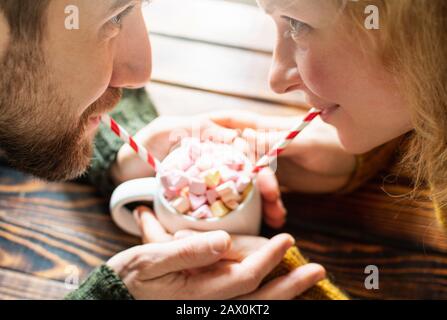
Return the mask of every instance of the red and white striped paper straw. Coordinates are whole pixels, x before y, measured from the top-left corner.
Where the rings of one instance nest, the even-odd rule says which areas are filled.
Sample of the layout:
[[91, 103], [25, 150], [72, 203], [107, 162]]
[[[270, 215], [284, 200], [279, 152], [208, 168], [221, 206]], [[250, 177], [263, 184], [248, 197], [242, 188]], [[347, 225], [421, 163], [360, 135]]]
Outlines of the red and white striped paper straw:
[[258, 173], [262, 169], [268, 166], [287, 148], [297, 135], [305, 129], [317, 116], [321, 114], [321, 111], [315, 108], [312, 108], [303, 120], [297, 126], [290, 130], [287, 136], [274, 145], [274, 147], [257, 162], [253, 170], [254, 173]]
[[134, 140], [130, 134], [127, 131], [108, 115], [106, 114], [101, 117], [101, 121], [113, 131], [122, 141], [126, 143], [138, 154], [141, 159], [147, 163], [157, 172], [160, 168], [160, 162], [152, 155], [148, 152], [146, 148]]

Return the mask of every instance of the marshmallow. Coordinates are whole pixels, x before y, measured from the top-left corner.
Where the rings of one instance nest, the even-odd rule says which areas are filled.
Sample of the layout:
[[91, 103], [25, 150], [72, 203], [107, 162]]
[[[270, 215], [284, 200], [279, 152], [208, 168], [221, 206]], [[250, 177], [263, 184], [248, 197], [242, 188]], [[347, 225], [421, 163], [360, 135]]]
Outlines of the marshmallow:
[[211, 206], [211, 210], [214, 217], [222, 217], [228, 214], [230, 210], [226, 207], [222, 201], [218, 200]]
[[166, 173], [164, 173], [160, 176], [160, 180], [162, 185], [165, 189], [167, 189], [171, 187], [170, 175]]
[[226, 160], [225, 163], [230, 169], [237, 171], [242, 171], [244, 168], [245, 163], [244, 159], [240, 156], [234, 155], [232, 155], [232, 157]]
[[232, 180], [236, 181], [238, 179], [238, 175], [237, 172], [229, 168], [228, 166], [224, 165], [225, 166], [221, 166], [219, 169], [220, 176], [222, 181], [226, 182], [227, 181]]
[[178, 197], [179, 195], [179, 191], [174, 189], [170, 187], [164, 189], [164, 195], [168, 201], [172, 200]]
[[210, 169], [213, 165], [213, 159], [208, 155], [202, 155], [196, 162], [197, 167], [202, 171], [204, 171]]
[[211, 189], [206, 192], [207, 202], [211, 205], [215, 202], [216, 202], [219, 197], [218, 193], [213, 189]]
[[208, 171], [206, 175], [205, 176], [205, 182], [208, 188], [214, 188], [218, 186], [220, 181], [220, 174], [218, 170], [213, 170], [215, 171]]
[[180, 190], [189, 185], [189, 180], [186, 175], [182, 172], [173, 172], [169, 177], [170, 186], [176, 190]]
[[196, 195], [204, 195], [207, 189], [207, 187], [205, 181], [201, 179], [195, 178], [191, 178], [189, 182], [189, 189], [190, 193], [192, 193]]
[[183, 214], [190, 210], [190, 204], [188, 199], [183, 197], [178, 197], [178, 198], [171, 202], [171, 204], [177, 211], [178, 212]]
[[180, 195], [183, 197], [188, 198], [189, 196], [189, 187], [185, 187], [180, 191]]
[[237, 209], [242, 201], [249, 195], [253, 188], [251, 172], [251, 166], [242, 155], [234, 154], [234, 147], [229, 145], [207, 142], [201, 143], [198, 139], [188, 138], [183, 140], [181, 146], [182, 150], [174, 157], [169, 160], [168, 166], [163, 165], [164, 173], [160, 173], [160, 179], [163, 190], [164, 196], [179, 213], [188, 215], [197, 219], [206, 219], [212, 217], [223, 217], [233, 210]]
[[189, 155], [192, 160], [195, 161], [199, 158], [201, 154], [201, 150], [200, 141], [197, 139], [192, 139], [188, 147], [189, 149]]
[[199, 196], [198, 196], [191, 193], [189, 195], [189, 201], [193, 210], [196, 210], [207, 202], [207, 197], [203, 195]]
[[213, 214], [209, 206], [208, 205], [204, 205], [199, 208], [191, 213], [190, 215], [198, 219], [205, 219], [213, 217]]
[[223, 198], [224, 197], [228, 199], [231, 199], [229, 198], [236, 200], [239, 196], [236, 186], [234, 181], [230, 180], [216, 187], [216, 191], [219, 195], [219, 196]]
[[243, 174], [241, 175], [240, 175], [236, 183], [236, 188], [239, 193], [243, 193], [243, 192], [248, 186], [251, 182], [251, 180], [247, 175]]
[[185, 153], [182, 157], [179, 157], [179, 163], [178, 165], [180, 170], [185, 171], [189, 169], [194, 163], [192, 159], [190, 158], [189, 154]]
[[229, 200], [231, 201], [227, 201], [225, 202], [224, 200], [224, 203], [229, 209], [234, 210], [238, 207], [240, 203], [238, 201], [234, 200]]
[[195, 177], [199, 176], [200, 172], [201, 171], [197, 168], [198, 167], [194, 165], [190, 167], [186, 172], [187, 176], [191, 178], [191, 177]]

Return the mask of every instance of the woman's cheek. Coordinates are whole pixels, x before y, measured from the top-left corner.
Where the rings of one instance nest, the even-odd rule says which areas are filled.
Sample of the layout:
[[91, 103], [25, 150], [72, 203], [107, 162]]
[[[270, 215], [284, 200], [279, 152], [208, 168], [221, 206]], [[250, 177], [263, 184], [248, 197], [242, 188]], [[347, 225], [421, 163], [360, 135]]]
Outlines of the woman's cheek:
[[332, 80], [330, 73], [324, 64], [319, 61], [316, 57], [312, 55], [311, 51], [308, 51], [297, 57], [298, 65], [301, 77], [304, 84], [306, 88], [316, 95], [322, 99], [327, 100], [331, 103], [331, 97], [333, 96], [333, 92], [332, 92], [336, 85]]

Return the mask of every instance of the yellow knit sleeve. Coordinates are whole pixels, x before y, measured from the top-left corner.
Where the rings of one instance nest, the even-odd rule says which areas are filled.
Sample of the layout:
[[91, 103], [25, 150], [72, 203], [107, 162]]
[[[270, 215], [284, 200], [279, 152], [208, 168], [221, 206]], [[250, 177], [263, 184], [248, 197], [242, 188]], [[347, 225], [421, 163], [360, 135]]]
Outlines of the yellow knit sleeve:
[[[331, 283], [329, 279], [324, 279], [316, 284], [315, 286], [308, 290], [296, 299], [309, 300], [349, 300], [348, 296], [344, 294], [341, 290]], [[303, 257], [301, 253], [297, 247], [293, 247], [288, 250], [281, 263], [264, 281], [268, 281], [272, 279], [288, 273], [290, 271], [303, 265], [309, 262]]]

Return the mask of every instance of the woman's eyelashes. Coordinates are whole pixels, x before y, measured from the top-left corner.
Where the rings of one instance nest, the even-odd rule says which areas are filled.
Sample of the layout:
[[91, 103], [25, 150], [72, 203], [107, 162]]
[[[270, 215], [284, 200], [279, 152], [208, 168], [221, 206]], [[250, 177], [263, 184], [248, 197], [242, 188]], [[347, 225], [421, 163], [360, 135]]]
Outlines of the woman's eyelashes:
[[122, 27], [122, 24], [125, 17], [130, 14], [135, 7], [134, 5], [127, 7], [126, 9], [117, 15], [110, 19], [110, 23], [114, 26], [120, 28]]
[[281, 18], [287, 22], [289, 27], [289, 29], [285, 32], [284, 37], [289, 38], [293, 38], [291, 39], [297, 40], [299, 39], [306, 34], [312, 29], [309, 25], [301, 21], [285, 16], [281, 16]]

